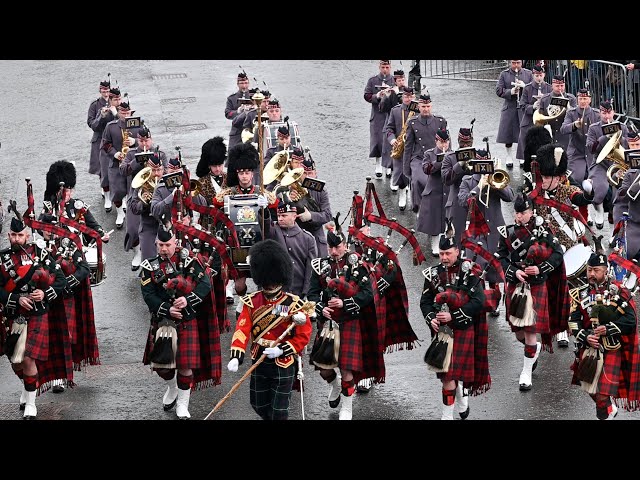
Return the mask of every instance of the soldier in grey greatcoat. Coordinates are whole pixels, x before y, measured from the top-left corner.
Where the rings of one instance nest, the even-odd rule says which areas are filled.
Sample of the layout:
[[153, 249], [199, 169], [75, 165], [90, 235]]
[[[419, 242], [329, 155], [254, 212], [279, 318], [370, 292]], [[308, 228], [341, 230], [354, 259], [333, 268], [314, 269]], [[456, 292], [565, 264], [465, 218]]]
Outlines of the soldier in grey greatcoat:
[[615, 204], [616, 210], [628, 213], [628, 218], [626, 222], [626, 233], [625, 237], [626, 245], [626, 258], [631, 259], [636, 258], [640, 261], [640, 169], [628, 169], [623, 178], [621, 188], [619, 189]]
[[[482, 242], [484, 248], [492, 254], [497, 251], [500, 234], [497, 228], [505, 224], [502, 212], [502, 201], [507, 202], [513, 202], [515, 195], [510, 185], [502, 189], [490, 189], [488, 208], [479, 201], [486, 198], [487, 189], [490, 188], [485, 181], [485, 185], [480, 192], [479, 184], [482, 174], [464, 175], [459, 189], [458, 200], [458, 205], [468, 210], [468, 200], [472, 194], [476, 196], [479, 210], [483, 215], [489, 226], [490, 232], [488, 236], [475, 237], [471, 239], [474, 243]], [[497, 273], [493, 268], [489, 268], [486, 279], [489, 284], [489, 288], [498, 289], [499, 278]], [[490, 153], [485, 150], [476, 150], [476, 159], [486, 160], [491, 158]], [[486, 260], [478, 258], [478, 263], [484, 268]], [[493, 311], [490, 315], [497, 316], [497, 311]]]
[[[88, 170], [90, 174], [100, 175], [100, 164], [99, 160], [100, 142], [105, 125], [110, 120], [106, 121], [106, 117], [109, 112], [109, 103], [110, 81], [105, 80], [100, 82], [99, 88], [100, 96], [90, 104], [87, 115], [87, 124], [93, 131], [93, 135], [91, 141], [91, 151]], [[104, 116], [100, 114], [104, 112]], [[104, 118], [105, 120], [101, 122]]]
[[413, 211], [418, 213], [422, 192], [426, 184], [427, 177], [422, 168], [422, 162], [426, 150], [435, 147], [435, 135], [438, 130], [447, 130], [447, 121], [442, 116], [432, 115], [431, 110], [432, 106], [430, 94], [421, 94], [418, 100], [420, 115], [414, 117], [408, 121], [405, 146], [403, 156], [403, 173], [410, 183], [411, 187], [411, 196]]
[[525, 86], [522, 91], [520, 99], [520, 106], [522, 112], [516, 157], [519, 161], [521, 166], [524, 165], [524, 151], [526, 134], [533, 125], [533, 114], [539, 107], [542, 96], [552, 92], [552, 86], [544, 81], [545, 72], [543, 67], [538, 64], [532, 68], [533, 81]]
[[391, 66], [389, 60], [379, 60], [379, 74], [369, 78], [364, 90], [364, 100], [371, 104], [371, 112], [369, 121], [370, 131], [370, 147], [369, 158], [375, 158], [376, 166], [375, 168], [376, 178], [382, 178], [383, 170], [381, 157], [383, 150], [383, 130], [387, 114], [380, 109], [382, 99], [388, 94], [383, 90], [389, 90], [384, 87], [395, 87], [394, 77], [390, 75]]
[[[629, 168], [626, 173], [619, 170], [620, 174], [617, 178], [622, 178], [620, 186], [617, 190], [613, 203], [613, 210], [612, 214], [614, 223], [618, 222], [621, 218], [624, 212], [631, 214], [628, 209], [632, 203], [635, 205], [636, 201], [627, 195], [627, 191], [637, 175], [627, 178], [627, 184], [623, 183], [626, 175], [629, 171], [634, 170], [637, 174], [638, 168]], [[640, 133], [635, 129], [629, 128], [629, 131], [627, 139], [629, 150], [640, 150]], [[632, 235], [636, 238], [638, 230], [634, 228], [631, 230], [627, 230], [627, 240], [629, 243], [629, 236]], [[640, 225], [640, 216], [636, 213], [635, 217], [630, 219], [636, 223], [634, 226]], [[632, 191], [629, 195], [634, 196], [638, 193], [637, 185], [634, 184]], [[634, 238], [632, 242], [634, 246], [640, 247], [640, 239]], [[632, 258], [635, 253], [631, 256], [627, 258]]]
[[394, 166], [393, 161], [390, 155], [392, 148], [386, 138], [385, 129], [391, 110], [402, 102], [403, 90], [406, 84], [406, 79], [403, 70], [397, 70], [393, 73], [395, 88], [384, 90], [385, 94], [381, 100], [379, 106], [379, 110], [386, 115], [382, 127], [382, 151], [381, 164], [387, 178], [391, 178]]
[[511, 60], [511, 67], [501, 72], [496, 85], [496, 94], [504, 100], [501, 110], [500, 120], [496, 142], [505, 144], [507, 154], [506, 163], [507, 167], [513, 167], [513, 158], [512, 151], [513, 143], [517, 143], [519, 136], [523, 110], [519, 108], [519, 102], [522, 91], [526, 84], [531, 82], [533, 78], [530, 70], [522, 67], [522, 60]]
[[[139, 244], [140, 214], [133, 213], [131, 210], [131, 205], [134, 199], [135, 192], [131, 185], [133, 179], [143, 168], [147, 167], [154, 168], [156, 162], [149, 162], [149, 157], [156, 155], [160, 159], [160, 163], [163, 168], [167, 163], [166, 154], [161, 151], [155, 152], [152, 135], [148, 128], [145, 124], [138, 132], [137, 147], [129, 150], [125, 158], [120, 164], [120, 170], [122, 175], [126, 177], [128, 194], [127, 201], [126, 230], [124, 242], [124, 247], [125, 251], [134, 250], [134, 256], [131, 263], [133, 272], [137, 270], [142, 260], [141, 249]], [[136, 154], [146, 153], [146, 155], [138, 155]]]
[[[567, 111], [571, 111], [575, 110], [577, 106], [576, 97], [570, 93], [565, 93], [565, 83], [563, 75], [555, 75], [552, 80], [552, 92], [543, 96], [540, 100], [539, 109], [548, 116], [552, 116], [553, 112], [550, 108], [552, 98], [568, 98], [569, 102], [565, 113], [548, 123], [551, 128], [554, 141], [560, 144], [565, 151], [567, 150], [570, 138], [570, 133], [562, 133], [561, 128]], [[557, 109], [559, 108], [556, 104], [553, 108]]]
[[288, 253], [292, 263], [293, 271], [291, 283], [284, 289], [303, 298], [308, 293], [312, 271], [311, 266], [311, 261], [318, 256], [315, 238], [308, 232], [300, 227], [296, 222], [297, 215], [300, 213], [294, 203], [285, 201], [279, 203], [277, 210], [278, 221], [272, 223], [267, 236], [282, 245]]
[[[128, 211], [127, 220], [129, 220], [129, 216], [139, 218], [139, 226], [136, 234], [139, 240], [140, 255], [142, 260], [151, 258], [157, 255], [157, 249], [155, 243], [159, 222], [151, 213], [151, 205], [153, 194], [148, 185], [132, 190], [130, 196], [128, 203]], [[165, 171], [165, 166], [159, 157], [152, 155], [147, 158], [146, 166], [152, 169], [151, 173], [155, 182], [159, 183]], [[132, 261], [132, 270], [137, 270], [138, 268], [134, 266]]]
[[125, 212], [122, 204], [124, 198], [127, 193], [127, 186], [126, 179], [120, 172], [120, 162], [124, 160], [126, 155], [123, 151], [123, 141], [126, 129], [128, 137], [127, 148], [133, 148], [136, 144], [137, 134], [140, 127], [136, 127], [126, 128], [125, 118], [130, 116], [133, 113], [128, 102], [121, 102], [117, 108], [118, 114], [118, 119], [108, 123], [103, 133], [101, 148], [101, 152], [102, 158], [107, 159], [109, 163], [108, 173], [109, 183], [109, 191], [112, 201], [116, 208], [117, 213], [116, 222], [116, 228], [122, 228], [125, 218]]
[[[591, 124], [587, 133], [586, 150], [593, 160], [589, 167], [588, 178], [592, 181], [594, 197], [592, 201], [595, 213], [594, 220], [598, 229], [602, 229], [604, 225], [604, 210], [603, 203], [608, 192], [610, 186], [606, 176], [607, 170], [612, 164], [611, 160], [605, 159], [598, 164], [595, 163], [602, 149], [610, 139], [612, 135], [605, 135], [602, 128], [613, 121], [615, 114], [611, 101], [605, 100], [600, 103], [600, 121]], [[624, 149], [628, 148], [628, 129], [625, 124], [621, 124], [622, 134], [620, 144]], [[613, 199], [617, 196], [616, 188], [613, 188]]]
[[421, 214], [417, 222], [417, 231], [430, 235], [433, 256], [437, 257], [439, 253], [439, 235], [445, 231], [445, 205], [448, 199], [449, 189], [444, 187], [441, 172], [444, 157], [450, 150], [450, 138], [447, 130], [438, 130], [436, 134], [436, 147], [426, 151], [422, 164], [423, 171], [427, 176], [427, 181], [422, 193], [420, 207]]
[[[441, 172], [442, 181], [445, 189], [449, 189], [445, 206], [445, 213], [446, 217], [452, 220], [455, 232], [454, 235], [456, 245], [460, 243], [460, 238], [462, 233], [465, 229], [466, 218], [467, 212], [466, 207], [460, 206], [458, 199], [459, 188], [463, 177], [468, 174], [467, 160], [459, 160], [455, 151], [446, 154], [442, 163]], [[471, 148], [473, 144], [473, 123], [471, 128], [460, 128], [458, 136], [458, 145], [459, 149]]]
[[228, 149], [241, 142], [242, 124], [239, 125], [233, 121], [242, 113], [249, 110], [251, 103], [241, 102], [239, 98], [251, 99], [248, 92], [249, 88], [249, 79], [244, 71], [239, 73], [238, 72], [237, 81], [238, 91], [228, 96], [227, 98], [225, 110], [225, 117], [233, 122], [229, 133], [228, 144]]
[[579, 90], [577, 96], [578, 108], [572, 110], [567, 113], [560, 130], [560, 134], [569, 135], [570, 138], [567, 149], [568, 161], [568, 167], [571, 172], [571, 177], [580, 184], [587, 178], [588, 167], [590, 164], [589, 157], [586, 148], [587, 133], [591, 124], [601, 121], [599, 111], [591, 108], [591, 95], [588, 89], [584, 88]]
[[[102, 146], [102, 137], [107, 124], [114, 120], [117, 120], [117, 108], [121, 102], [120, 90], [116, 87], [109, 89], [108, 102], [108, 108], [102, 108], [97, 111], [90, 125], [94, 133], [92, 140], [92, 161], [93, 159], [93, 149], [96, 148], [98, 174], [100, 178], [100, 183], [104, 200], [104, 207], [107, 213], [112, 210], [112, 205], [108, 174], [109, 162], [109, 157], [103, 153]], [[94, 168], [90, 165], [90, 173], [93, 173]], [[98, 137], [94, 144], [93, 139]]]
[[[406, 123], [414, 114], [409, 111], [409, 106], [415, 98], [414, 89], [410, 87], [404, 87], [402, 90], [402, 98], [401, 103], [393, 107], [389, 113], [383, 132], [391, 150], [395, 145]], [[393, 161], [395, 162], [392, 174], [391, 186], [390, 187], [392, 191], [398, 191], [398, 206], [402, 212], [406, 206], [408, 182], [403, 173], [402, 156], [398, 159]]]

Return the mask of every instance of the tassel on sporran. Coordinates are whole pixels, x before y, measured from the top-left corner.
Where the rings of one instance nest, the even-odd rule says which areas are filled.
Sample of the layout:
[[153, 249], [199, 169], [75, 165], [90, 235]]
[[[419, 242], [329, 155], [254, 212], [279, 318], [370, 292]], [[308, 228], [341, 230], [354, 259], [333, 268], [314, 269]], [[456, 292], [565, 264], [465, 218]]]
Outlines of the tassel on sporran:
[[314, 343], [310, 357], [310, 361], [319, 368], [326, 369], [332, 369], [338, 366], [340, 339], [340, 331], [337, 323], [330, 319], [326, 321], [322, 330]]
[[176, 368], [177, 338], [177, 333], [174, 322], [170, 321], [164, 321], [159, 323], [155, 338], [153, 349], [150, 355], [151, 365], [154, 368], [160, 368], [171, 369]]
[[585, 351], [577, 367], [577, 377], [581, 384], [581, 389], [590, 394], [597, 394], [599, 378], [602, 372], [603, 364], [603, 355], [599, 348], [594, 348], [589, 346]]
[[12, 325], [10, 333], [6, 338], [4, 350], [11, 363], [15, 364], [23, 361], [25, 352], [27, 333], [27, 322], [20, 322], [14, 321]]
[[516, 327], [525, 327], [534, 325], [536, 321], [537, 315], [533, 306], [533, 301], [530, 286], [527, 282], [518, 283], [518, 286], [513, 294], [510, 309], [509, 322]]
[[444, 373], [448, 372], [450, 366], [453, 347], [453, 332], [451, 328], [446, 325], [440, 325], [440, 329], [425, 353], [424, 360], [427, 365], [429, 370], [438, 373]]

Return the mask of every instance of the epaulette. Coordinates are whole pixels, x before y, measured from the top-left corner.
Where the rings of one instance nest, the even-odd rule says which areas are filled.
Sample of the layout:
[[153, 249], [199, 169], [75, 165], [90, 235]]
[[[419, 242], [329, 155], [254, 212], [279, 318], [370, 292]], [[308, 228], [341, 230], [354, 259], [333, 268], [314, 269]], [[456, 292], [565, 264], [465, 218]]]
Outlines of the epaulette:
[[188, 256], [184, 261], [184, 268], [188, 267], [192, 263], [195, 261], [200, 267], [204, 268], [200, 260], [195, 256]]
[[311, 265], [313, 270], [316, 274], [320, 275], [320, 267], [322, 258], [315, 258], [311, 260]]
[[443, 116], [439, 115], [435, 115], [434, 113], [433, 117], [439, 119], [440, 119], [441, 122], [445, 120]]
[[244, 295], [245, 296], [240, 297], [240, 301], [246, 305], [250, 308], [254, 308], [253, 302], [252, 299], [256, 294], [260, 293], [260, 291], [257, 291], [252, 293]]
[[1, 250], [0, 251], [0, 255], [9, 254], [11, 253], [11, 247]]
[[577, 288], [569, 289], [569, 294], [570, 296], [575, 302], [580, 303], [580, 292], [585, 289], [586, 289], [590, 286], [588, 285], [583, 285]]
[[113, 120], [107, 123], [107, 126], [111, 124], [117, 123], [118, 121], [117, 117], [116, 119]]
[[511, 224], [509, 225], [505, 225], [499, 226], [498, 225], [497, 230], [503, 238], [508, 238], [511, 233], [513, 232], [515, 225], [516, 224]]

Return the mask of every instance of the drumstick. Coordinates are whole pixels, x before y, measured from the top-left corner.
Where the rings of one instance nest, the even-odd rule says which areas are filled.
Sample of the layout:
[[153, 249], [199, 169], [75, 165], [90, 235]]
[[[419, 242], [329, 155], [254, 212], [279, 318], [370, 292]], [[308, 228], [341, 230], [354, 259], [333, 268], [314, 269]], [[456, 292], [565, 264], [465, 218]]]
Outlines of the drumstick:
[[110, 230], [110, 231], [105, 234], [110, 236], [114, 231], [114, 229]]

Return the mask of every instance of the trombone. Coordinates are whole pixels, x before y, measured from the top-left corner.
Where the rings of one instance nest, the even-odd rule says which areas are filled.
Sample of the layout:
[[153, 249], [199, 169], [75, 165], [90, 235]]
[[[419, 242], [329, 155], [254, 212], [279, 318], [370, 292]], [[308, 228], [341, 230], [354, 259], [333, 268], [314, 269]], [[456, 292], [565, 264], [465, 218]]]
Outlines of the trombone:
[[[510, 182], [510, 176], [507, 171], [499, 167], [500, 159], [493, 159], [496, 166], [492, 174], [483, 174], [479, 183], [479, 202], [487, 208], [489, 207], [490, 193], [491, 189], [501, 190], [507, 187]], [[486, 194], [483, 194], [483, 190], [486, 186]]]

